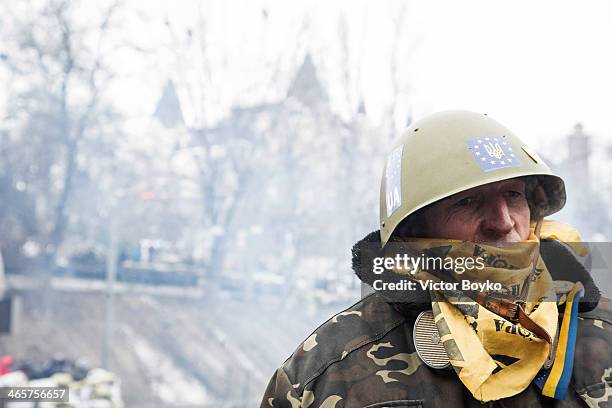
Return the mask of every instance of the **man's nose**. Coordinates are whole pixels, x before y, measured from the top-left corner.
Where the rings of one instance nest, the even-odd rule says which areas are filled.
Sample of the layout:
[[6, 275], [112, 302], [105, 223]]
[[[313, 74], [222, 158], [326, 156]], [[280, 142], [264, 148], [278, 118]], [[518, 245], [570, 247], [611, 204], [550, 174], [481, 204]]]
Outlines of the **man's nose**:
[[481, 226], [484, 234], [491, 237], [502, 237], [510, 233], [514, 226], [514, 222], [511, 217], [507, 202], [503, 196], [499, 195], [500, 196], [491, 197], [487, 200], [483, 209], [484, 215]]

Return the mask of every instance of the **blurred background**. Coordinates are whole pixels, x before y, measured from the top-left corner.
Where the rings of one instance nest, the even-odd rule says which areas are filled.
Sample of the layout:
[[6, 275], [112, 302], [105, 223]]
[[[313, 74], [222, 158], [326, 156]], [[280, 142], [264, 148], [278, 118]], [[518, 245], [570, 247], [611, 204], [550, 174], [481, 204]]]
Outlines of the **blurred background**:
[[566, 209], [553, 218], [575, 225], [586, 241], [609, 241], [611, 233], [612, 85], [612, 4], [606, 1], [577, 2], [401, 1], [165, 1], [0, 0], [0, 293], [0, 384], [69, 384], [73, 406], [120, 407], [257, 407], [271, 373], [319, 323], [360, 299], [360, 287], [350, 268], [350, 248], [356, 241], [377, 228], [379, 183], [385, 157], [405, 126], [424, 115], [444, 109], [466, 109], [485, 112], [505, 124], [539, 152], [554, 169], [566, 177], [569, 200]]

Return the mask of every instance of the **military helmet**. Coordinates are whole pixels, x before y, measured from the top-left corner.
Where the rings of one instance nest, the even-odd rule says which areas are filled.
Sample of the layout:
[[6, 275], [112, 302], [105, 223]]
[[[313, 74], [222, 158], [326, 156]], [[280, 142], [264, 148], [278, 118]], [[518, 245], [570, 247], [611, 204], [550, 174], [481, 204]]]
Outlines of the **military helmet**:
[[533, 219], [544, 217], [559, 211], [565, 204], [566, 197], [564, 181], [554, 174], [538, 155], [509, 130], [485, 114], [466, 111], [452, 110], [433, 114], [416, 122], [406, 129], [399, 142], [389, 155], [383, 172], [380, 193], [380, 230], [383, 245], [389, 240], [397, 226], [408, 217], [428, 205], [462, 191], [493, 182], [519, 177], [532, 176], [537, 182], [533, 193], [527, 195]]

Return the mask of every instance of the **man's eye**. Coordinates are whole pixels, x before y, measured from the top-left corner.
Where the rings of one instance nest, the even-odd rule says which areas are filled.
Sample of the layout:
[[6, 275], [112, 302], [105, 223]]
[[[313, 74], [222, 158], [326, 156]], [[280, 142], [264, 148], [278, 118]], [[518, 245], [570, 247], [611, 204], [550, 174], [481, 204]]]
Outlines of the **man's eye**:
[[471, 205], [474, 204], [475, 200], [475, 198], [473, 197], [466, 197], [458, 201], [453, 205], [456, 207], [466, 207]]
[[507, 198], [518, 198], [523, 196], [523, 193], [522, 193], [518, 191], [511, 190], [505, 192], [504, 195]]

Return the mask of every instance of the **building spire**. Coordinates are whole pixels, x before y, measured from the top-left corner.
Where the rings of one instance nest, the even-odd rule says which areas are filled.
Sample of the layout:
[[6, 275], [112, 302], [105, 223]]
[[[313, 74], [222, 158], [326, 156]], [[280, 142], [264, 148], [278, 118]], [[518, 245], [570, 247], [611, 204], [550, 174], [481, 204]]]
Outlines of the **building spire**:
[[323, 104], [327, 104], [329, 100], [325, 89], [318, 76], [316, 68], [313, 63], [310, 53], [307, 53], [303, 62], [292, 82], [287, 93], [287, 97], [293, 97], [299, 100], [306, 105], [313, 107]]
[[154, 115], [165, 128], [175, 128], [184, 124], [184, 121], [182, 111], [175, 87], [172, 80], [168, 79], [165, 85], [161, 96], [158, 102]]

